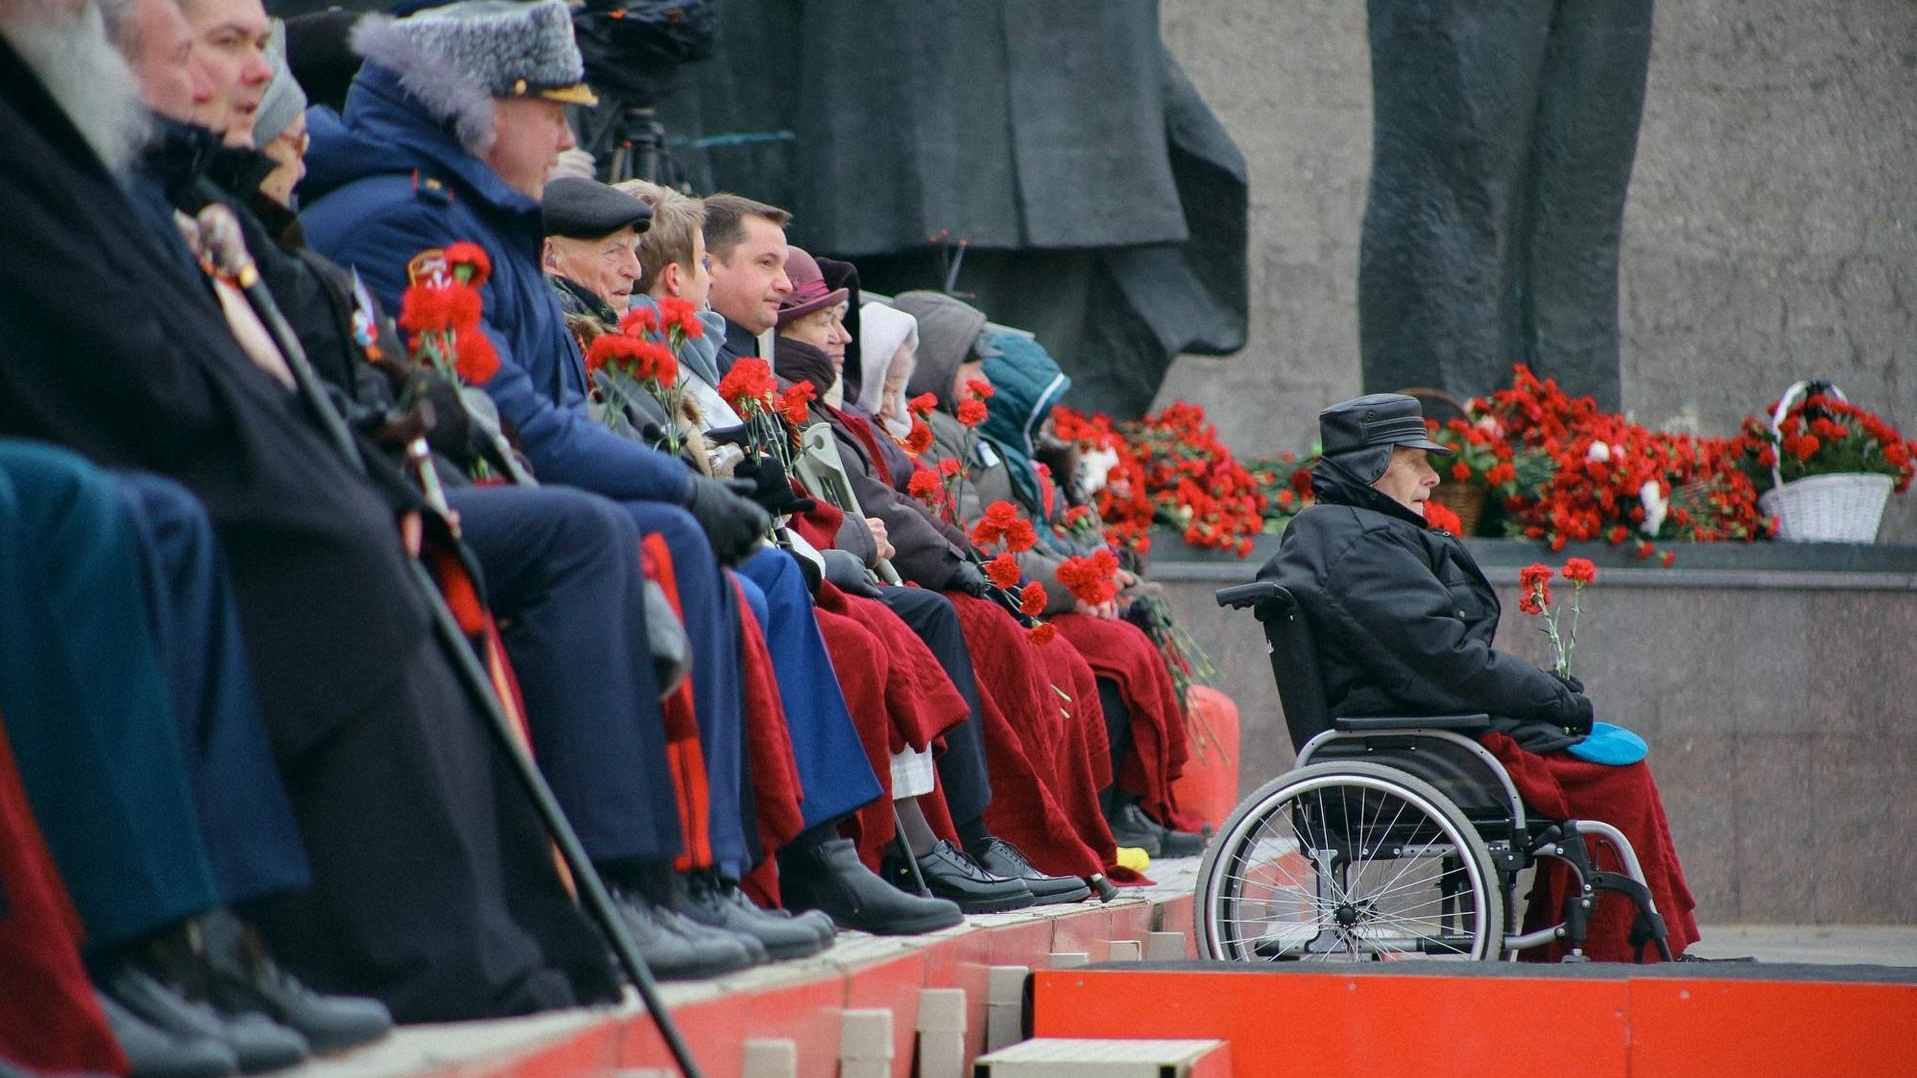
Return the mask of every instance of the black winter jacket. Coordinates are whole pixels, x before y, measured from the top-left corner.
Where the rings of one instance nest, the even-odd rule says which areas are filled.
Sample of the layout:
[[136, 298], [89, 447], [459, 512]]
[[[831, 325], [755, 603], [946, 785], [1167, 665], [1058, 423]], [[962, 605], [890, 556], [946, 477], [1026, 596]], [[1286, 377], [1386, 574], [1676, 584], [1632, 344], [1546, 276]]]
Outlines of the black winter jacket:
[[1300, 602], [1314, 633], [1329, 710], [1338, 716], [1488, 713], [1494, 726], [1533, 752], [1555, 751], [1581, 739], [1564, 728], [1589, 729], [1592, 704], [1546, 671], [1492, 646], [1501, 607], [1490, 584], [1458, 537], [1428, 528], [1421, 517], [1365, 484], [1332, 461], [1322, 461], [1312, 475], [1320, 504], [1302, 511], [1287, 527], [1279, 552], [1257, 575], [1284, 585]]

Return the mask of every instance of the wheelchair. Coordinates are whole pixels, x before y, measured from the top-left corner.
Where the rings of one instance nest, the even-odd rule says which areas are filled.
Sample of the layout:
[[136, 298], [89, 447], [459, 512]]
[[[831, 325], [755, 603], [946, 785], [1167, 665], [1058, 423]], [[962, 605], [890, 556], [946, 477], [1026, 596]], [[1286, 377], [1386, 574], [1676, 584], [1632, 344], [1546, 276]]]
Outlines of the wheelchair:
[[[1474, 737], [1491, 728], [1488, 715], [1338, 717], [1328, 714], [1311, 627], [1293, 594], [1275, 582], [1263, 581], [1217, 591], [1219, 606], [1252, 610], [1264, 627], [1279, 693], [1298, 764], [1243, 800], [1221, 827], [1201, 863], [1193, 906], [1199, 955], [1227, 961], [1378, 961], [1409, 957], [1496, 961], [1543, 944], [1563, 942], [1570, 962], [1583, 960], [1581, 944], [1602, 892], [1620, 895], [1637, 907], [1630, 939], [1641, 962], [1646, 943], [1671, 960], [1665, 932], [1632, 847], [1620, 830], [1596, 820], [1542, 820], [1528, 811], [1507, 771]], [[1514, 933], [1514, 895], [1521, 872], [1547, 857], [1569, 866], [1574, 878], [1558, 923], [1527, 933]], [[1588, 853], [1586, 837], [1611, 845], [1624, 872], [1599, 871]]]

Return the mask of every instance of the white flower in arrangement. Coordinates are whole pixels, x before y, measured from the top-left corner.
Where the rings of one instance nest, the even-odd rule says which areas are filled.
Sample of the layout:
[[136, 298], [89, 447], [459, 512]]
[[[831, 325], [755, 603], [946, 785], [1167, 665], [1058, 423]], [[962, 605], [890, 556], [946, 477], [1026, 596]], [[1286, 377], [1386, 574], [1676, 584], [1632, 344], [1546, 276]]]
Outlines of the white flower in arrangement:
[[1668, 513], [1668, 503], [1657, 480], [1646, 480], [1639, 492], [1639, 500], [1645, 514], [1640, 529], [1646, 536], [1655, 537]]
[[1594, 462], [1609, 462], [1612, 458], [1611, 448], [1607, 443], [1600, 441], [1593, 441], [1587, 449], [1587, 461]]
[[1105, 488], [1110, 473], [1120, 460], [1116, 451], [1106, 447], [1080, 452], [1076, 477], [1081, 490], [1088, 495]]

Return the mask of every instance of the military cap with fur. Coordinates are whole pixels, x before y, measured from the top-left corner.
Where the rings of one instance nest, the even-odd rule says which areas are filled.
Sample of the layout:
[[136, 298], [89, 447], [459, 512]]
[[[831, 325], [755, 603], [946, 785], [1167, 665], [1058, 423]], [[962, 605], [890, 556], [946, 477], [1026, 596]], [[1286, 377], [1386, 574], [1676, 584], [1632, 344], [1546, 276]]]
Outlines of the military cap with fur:
[[353, 29], [353, 47], [367, 61], [392, 71], [406, 91], [419, 100], [437, 120], [452, 125], [464, 146], [477, 153], [489, 148], [494, 137], [492, 99], [535, 96], [572, 104], [597, 104], [596, 98], [584, 84], [584, 67], [564, 0], [525, 3], [518, 0], [469, 0], [426, 10], [401, 19], [369, 15]]

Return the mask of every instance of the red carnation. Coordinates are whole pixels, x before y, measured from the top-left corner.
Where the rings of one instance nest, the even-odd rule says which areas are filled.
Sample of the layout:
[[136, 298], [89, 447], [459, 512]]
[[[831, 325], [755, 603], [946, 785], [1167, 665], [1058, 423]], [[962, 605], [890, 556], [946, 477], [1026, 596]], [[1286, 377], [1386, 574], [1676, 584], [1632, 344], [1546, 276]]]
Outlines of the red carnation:
[[492, 270], [490, 259], [483, 248], [473, 242], [461, 241], [449, 245], [444, 252], [444, 259], [451, 268], [456, 279], [475, 288], [483, 286], [489, 278]]
[[911, 398], [907, 402], [907, 407], [910, 412], [921, 417], [928, 415], [936, 408], [937, 402], [935, 395], [927, 391]]
[[1031, 522], [1022, 518], [1017, 520], [1005, 531], [1005, 543], [1012, 552], [1023, 552], [1031, 549], [1036, 545], [1037, 539], [1036, 530]]
[[938, 473], [942, 476], [948, 478], [958, 476], [962, 468], [957, 458], [947, 458], [938, 462]]
[[795, 427], [805, 424], [809, 417], [809, 402], [816, 398], [817, 392], [812, 383], [808, 381], [795, 383], [787, 388], [781, 396], [779, 406], [787, 422]]
[[659, 313], [650, 306], [640, 305], [633, 307], [620, 317], [618, 324], [619, 332], [636, 336], [657, 332], [659, 328]]
[[933, 443], [933, 435], [928, 425], [921, 419], [914, 417], [911, 428], [902, 444], [907, 453], [914, 457], [921, 456]]
[[484, 332], [476, 329], [457, 336], [455, 370], [462, 383], [473, 386], [483, 386], [497, 374], [500, 364], [499, 358], [493, 344]]
[[943, 498], [944, 488], [939, 476], [930, 470], [918, 470], [913, 473], [908, 483], [908, 493], [930, 504], [938, 504]]
[[1561, 575], [1566, 579], [1578, 584], [1594, 584], [1596, 575], [1596, 568], [1593, 562], [1584, 558], [1574, 557], [1567, 560], [1561, 571]]
[[984, 572], [993, 585], [1003, 590], [1009, 590], [1017, 585], [1022, 573], [1016, 557], [1008, 552], [1000, 554], [984, 565]]
[[1457, 514], [1441, 503], [1429, 500], [1425, 505], [1425, 520], [1428, 528], [1458, 534], [1462, 532], [1462, 522]]
[[1050, 642], [1057, 634], [1056, 626], [1046, 621], [1028, 630], [1028, 637], [1036, 645], [1044, 645]]
[[986, 379], [967, 379], [966, 386], [967, 391], [980, 400], [989, 399], [995, 392], [995, 387]]
[[1049, 600], [1045, 587], [1036, 580], [1026, 584], [1019, 593], [1021, 613], [1029, 617], [1038, 617], [1044, 610]]
[[1471, 477], [1471, 468], [1465, 463], [1461, 461], [1453, 464], [1450, 470], [1452, 478], [1458, 482], [1463, 482], [1468, 481]]
[[445, 331], [452, 328], [452, 313], [447, 289], [416, 283], [403, 292], [398, 323], [400, 328], [413, 335]]
[[959, 403], [956, 412], [956, 417], [959, 424], [968, 428], [975, 428], [984, 422], [989, 413], [988, 406], [980, 399], [969, 399]]
[[680, 297], [667, 295], [659, 300], [660, 317], [666, 327], [678, 329], [686, 339], [697, 339], [703, 336], [703, 325], [699, 319], [697, 307]]
[[776, 385], [769, 366], [763, 359], [756, 357], [743, 357], [736, 360], [717, 388], [720, 396], [737, 411], [743, 414], [764, 411]]

